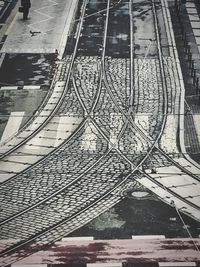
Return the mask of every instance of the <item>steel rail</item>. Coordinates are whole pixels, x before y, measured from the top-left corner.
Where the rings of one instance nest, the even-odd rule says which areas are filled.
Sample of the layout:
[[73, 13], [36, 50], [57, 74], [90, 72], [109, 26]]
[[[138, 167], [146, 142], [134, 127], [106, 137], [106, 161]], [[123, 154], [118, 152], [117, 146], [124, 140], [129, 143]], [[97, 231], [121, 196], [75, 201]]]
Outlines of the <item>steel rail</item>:
[[[82, 210], [78, 213], [72, 216], [79, 216], [77, 215], [81, 213], [82, 213], [87, 210], [90, 208], [88, 207], [95, 206], [100, 200], [101, 199], [103, 199], [110, 194], [120, 185], [124, 183], [125, 179], [122, 181], [115, 187], [113, 189], [102, 196], [101, 197], [100, 199], [97, 200], [89, 206]], [[20, 247], [26, 245], [26, 244], [30, 244], [30, 242], [33, 242], [36, 238], [35, 236], [33, 240], [30, 240], [26, 242], [28, 243], [21, 245], [20, 243]], [[133, 171], [127, 176], [126, 180], [133, 174], [135, 170]], [[59, 222], [59, 224], [62, 223], [60, 224], [66, 223], [66, 219], [65, 222]], [[69, 219], [68, 220], [68, 221], [72, 219], [72, 217]], [[45, 232], [41, 233], [41, 235], [45, 234], [43, 233]], [[58, 225], [54, 226], [57, 227], [58, 227]], [[49, 229], [51, 230], [54, 228]], [[37, 237], [38, 239], [38, 236]], [[8, 251], [7, 252], [8, 254]]]
[[[76, 46], [73, 54], [72, 61], [70, 65], [70, 67], [68, 71], [68, 77], [65, 88], [66, 94], [68, 90], [68, 87], [70, 81], [71, 77], [71, 75], [73, 76], [73, 71], [72, 73], [73, 68], [73, 64], [75, 60], [76, 52], [76, 51], [78, 48], [78, 44], [79, 38], [81, 34], [81, 30], [83, 22], [85, 18], [84, 14], [85, 12], [86, 4], [84, 8], [82, 8], [82, 15], [80, 21], [82, 22], [79, 24], [78, 37], [76, 42]], [[0, 155], [0, 159], [2, 159], [18, 149], [19, 148], [33, 137], [49, 123], [52, 118], [53, 118], [57, 111], [62, 104], [62, 100], [60, 100], [60, 105], [54, 113], [55, 113], [55, 114], [51, 114], [52, 116], [47, 119], [46, 123], [41, 125], [30, 137], [29, 135], [29, 139], [26, 139], [22, 142], [13, 148], [12, 151], [10, 150], [1, 157]], [[99, 89], [97, 92], [95, 99], [95, 103], [90, 111], [88, 115], [93, 117], [93, 112], [98, 102], [101, 90], [102, 83], [102, 79], [100, 79]], [[17, 174], [13, 176], [0, 184], [0, 187], [5, 184], [19, 176], [21, 174]], [[115, 7], [120, 4], [122, 0], [119, 0], [114, 6], [110, 7], [109, 6], [109, 10]], [[48, 156], [45, 156], [45, 157], [35, 163], [36, 164], [43, 161]], [[32, 167], [31, 166], [27, 168], [22, 172], [24, 172], [29, 169]], [[53, 153], [58, 148], [56, 148], [50, 153]], [[61, 99], [64, 99], [65, 95], [61, 95], [64, 97]], [[83, 104], [81, 101], [81, 105]], [[108, 14], [108, 9], [107, 12]]]
[[133, 4], [132, 0], [129, 0], [129, 7], [130, 25], [130, 109], [133, 110], [134, 96], [134, 48], [133, 41], [134, 43], [133, 34], [134, 30], [133, 23], [133, 14], [132, 12]]
[[[2, 143], [1, 142], [0, 147], [5, 145], [14, 138], [18, 138], [17, 137], [21, 132], [25, 131], [27, 127], [31, 125], [32, 122], [39, 117], [39, 113], [38, 116], [32, 115], [30, 119], [21, 127], [19, 131], [9, 138]], [[34, 134], [36, 131], [36, 130], [28, 137], [24, 138], [24, 140], [19, 143], [17, 148], [17, 146], [16, 146], [10, 149], [6, 152], [4, 154], [0, 155], [0, 160], [7, 156], [16, 150], [15, 149], [19, 148], [21, 143], [21, 146], [28, 141], [38, 133]], [[41, 112], [50, 98], [53, 91], [53, 88], [52, 90], [48, 92], [44, 99], [37, 110], [38, 113], [38, 109]], [[106, 9], [91, 14], [88, 16], [84, 16], [84, 19], [88, 17], [93, 16], [96, 14], [106, 11]], [[109, 8], [110, 9], [114, 8], [121, 3], [122, 0], [119, 0], [119, 1]], [[45, 125], [46, 119], [44, 122], [44, 127], [43, 124], [39, 126], [40, 128], [40, 130], [45, 127], [46, 123]], [[56, 82], [54, 81], [55, 77], [55, 74], [54, 77], [51, 87], [54, 87]], [[55, 107], [52, 111], [52, 113], [58, 108], [60, 107]], [[75, 20], [73, 21], [81, 21], [82, 17], [81, 19]], [[8, 5], [11, 4], [10, 1]], [[70, 72], [68, 69], [68, 73]], [[66, 92], [64, 93], [67, 93], [67, 89]], [[30, 139], [27, 138], [31, 137], [30, 138]], [[52, 115], [51, 113], [50, 116]], [[67, 84], [66, 86], [68, 86]], [[77, 38], [77, 35], [76, 36]], [[48, 121], [48, 118], [47, 119]]]
[[67, 92], [68, 92], [69, 88], [69, 84], [71, 76], [71, 74], [74, 64], [78, 48], [79, 40], [81, 34], [83, 21], [84, 21], [84, 15], [85, 13], [88, 0], [84, 0], [83, 7], [81, 15], [81, 17], [77, 32], [78, 32], [76, 41], [72, 57], [70, 64], [66, 81], [65, 85], [65, 89], [64, 89], [60, 98], [57, 104], [54, 108], [52, 112], [48, 118], [47, 116], [47, 118], [42, 125], [41, 125], [29, 136], [17, 145], [6, 152], [1, 156], [0, 155], [0, 160], [4, 158], [12, 153], [21, 147], [28, 141], [30, 140], [45, 127], [56, 114], [59, 110], [60, 106], [61, 106]]
[[[199, 181], [199, 178], [191, 172], [189, 171], [174, 160], [165, 153], [158, 145], [159, 140], [164, 131], [166, 123], [166, 116], [164, 116], [164, 118], [160, 132], [156, 139], [153, 143], [152, 146], [149, 151], [144, 157], [138, 165], [138, 169], [146, 160], [151, 154], [154, 149], [158, 150], [169, 162], [174, 164], [177, 167], [183, 172], [183, 175], [185, 173], [189, 175], [193, 178]], [[153, 10], [154, 15], [156, 32], [158, 43], [160, 64], [162, 80], [163, 81], [165, 105], [164, 106], [164, 114], [168, 113], [166, 112], [168, 107], [167, 94], [167, 88], [164, 69], [163, 59], [159, 34], [158, 20], [157, 19], [155, 6], [154, 2], [152, 2]], [[109, 83], [108, 85], [105, 69], [104, 72], [104, 76], [106, 87], [108, 90], [108, 92], [115, 105], [120, 111], [121, 113], [127, 120], [133, 128], [133, 129], [137, 129], [140, 134], [147, 142], [151, 142], [152, 141], [141, 129], [134, 123], [133, 119], [130, 115], [130, 112], [128, 115], [119, 107], [117, 102], [112, 92], [109, 88]], [[167, 191], [179, 199], [191, 206], [199, 210], [200, 210], [200, 207], [192, 203], [179, 195], [168, 188], [167, 187]], [[150, 180], [158, 185], [163, 188], [162, 184], [156, 181], [149, 176], [148, 177]], [[111, 87], [115, 90], [113, 86]], [[144, 173], [146, 176], [148, 175]]]
[[[44, 203], [44, 201], [49, 199], [52, 196], [59, 193], [57, 190], [55, 193], [42, 200], [37, 201], [34, 205], [28, 207], [19, 212], [12, 216], [11, 216], [4, 220], [0, 222], [0, 225], [2, 225], [21, 215], [22, 213], [23, 215], [26, 211], [30, 210], [36, 206], [36, 203], [39, 205], [40, 203]], [[54, 150], [54, 154], [55, 153], [61, 148], [71, 141], [72, 138], [83, 128], [87, 121], [90, 116], [86, 116], [89, 117], [85, 119], [76, 130], [70, 137], [67, 141], [63, 142], [63, 144]], [[85, 112], [86, 112], [86, 108], [78, 92], [78, 90], [75, 83], [74, 77], [72, 75], [72, 80], [75, 91], [75, 92], [82, 107]], [[32, 168], [34, 165], [28, 168], [21, 173], [15, 176], [1, 184], [5, 185], [5, 183], [9, 183], [10, 180], [15, 178], [19, 176], [23, 173]], [[95, 104], [92, 105], [95, 106], [97, 103], [99, 99], [96, 96]], [[40, 162], [44, 161], [45, 159], [49, 157], [49, 155], [45, 156]], [[99, 91], [101, 90], [101, 85], [100, 83], [98, 92]], [[105, 57], [105, 53], [103, 53], [102, 58]], [[66, 188], [66, 186], [61, 189], [61, 190]], [[105, 33], [104, 38], [106, 38], [106, 34]], [[100, 95], [100, 93], [97, 94]], [[86, 170], [85, 174], [87, 172]], [[107, 28], [106, 31], [107, 33]], [[94, 108], [96, 107], [92, 107]], [[110, 2], [109, 3], [110, 5]], [[90, 171], [90, 168], [89, 169]]]
[[[30, 211], [29, 210], [34, 208], [40, 204], [38, 203], [31, 207], [26, 210], [22, 211], [21, 214], [15, 215], [14, 217], [7, 220], [4, 222], [7, 222], [21, 215], [26, 213], [26, 211]], [[107, 30], [108, 22], [109, 12], [107, 12], [107, 18], [104, 37], [106, 39], [107, 34]], [[103, 64], [105, 56], [105, 46], [106, 42], [104, 40], [104, 49], [102, 55], [102, 64]], [[97, 161], [97, 162], [88, 169], [88, 171], [94, 167], [94, 165], [98, 164], [100, 160], [104, 157], [104, 155], [98, 160]], [[83, 176], [84, 176], [85, 173], [82, 174], [82, 175], [73, 181], [71, 182], [74, 183]], [[56, 192], [55, 191], [55, 195], [57, 195], [66, 188], [62, 188], [62, 189]], [[46, 199], [44, 200], [40, 203], [44, 203], [44, 202], [52, 197], [52, 195], [51, 195]], [[5, 255], [3, 254], [7, 253], [7, 248], [4, 253], [4, 251], [0, 253], [0, 256]], [[110, 2], [110, 0], [108, 0], [107, 5], [108, 10], [109, 10]], [[84, 108], [84, 104], [81, 102], [83, 106]], [[3, 222], [2, 223], [3, 225]]]
[[[200, 207], [197, 205], [191, 202], [183, 197], [180, 196], [180, 195], [173, 191], [169, 188], [165, 186], [161, 183], [158, 181], [154, 179], [149, 175], [147, 173], [141, 172], [139, 169], [139, 172], [147, 178], [156, 185], [172, 195], [177, 199], [178, 199], [192, 207], [200, 211]], [[138, 181], [139, 183], [139, 180]]]
[[[54, 92], [54, 88], [56, 83], [55, 78], [56, 77], [56, 73], [55, 74], [52, 81], [50, 88], [44, 97], [42, 101], [37, 109], [37, 111], [38, 115], [32, 114], [26, 123], [16, 132], [10, 137], [4, 141], [2, 142], [0, 142], [0, 148], [1, 148], [7, 144], [7, 143], [13, 139], [18, 137], [18, 135], [24, 131], [26, 131], [27, 127], [31, 126], [31, 125], [34, 121], [35, 120], [40, 117], [40, 114], [44, 109], [46, 105], [51, 97], [53, 92]], [[0, 155], [0, 160], [4, 157], [5, 153], [2, 155]], [[58, 71], [58, 69], [57, 68], [56, 72]], [[10, 150], [8, 152], [12, 150], [10, 148]]]
[[[45, 231], [43, 231], [37, 235], [36, 235], [30, 239], [20, 243], [21, 244], [15, 245], [13, 247], [6, 249], [0, 253], [1, 258], [2, 257], [16, 251], [17, 250], [33, 242], [37, 239], [41, 237], [45, 234], [62, 225], [65, 224], [70, 221], [74, 218], [88, 210], [92, 207], [94, 207], [99, 202], [104, 199], [108, 196], [110, 195], [126, 181], [130, 178], [133, 173], [133, 171], [131, 171], [126, 177], [123, 181], [117, 183], [117, 185], [110, 190], [109, 190], [104, 194], [96, 200], [91, 203], [86, 207], [82, 210], [77, 212], [71, 216], [69, 217], [71, 218], [64, 219], [49, 229], [48, 229]], [[52, 242], [56, 241], [57, 240], [53, 240]], [[49, 243], [51, 243], [50, 241]]]
[[[32, 208], [36, 207], [36, 204], [34, 204], [26, 209], [5, 220], [0, 222], [0, 225], [2, 225], [7, 222], [10, 221], [18, 216], [22, 215], [23, 214], [27, 211], [31, 210]], [[85, 119], [82, 123], [80, 127], [75, 131], [73, 135], [72, 134], [68, 141], [63, 143], [60, 147], [55, 150], [54, 152], [56, 152], [70, 141], [74, 136], [76, 134], [83, 128], [86, 123], [88, 119]], [[58, 191], [57, 191], [53, 194], [46, 198], [41, 201], [37, 202], [38, 205], [45, 202], [46, 200], [51, 199], [49, 198], [57, 194], [58, 194], [63, 190], [67, 188], [70, 184], [68, 184], [68, 185], [64, 187]], [[83, 109], [86, 110], [85, 106], [79, 94], [75, 84], [74, 83], [74, 79], [73, 80], [73, 84], [74, 84], [75, 88], [75, 91], [79, 100], [81, 104]], [[91, 168], [90, 166], [88, 170], [84, 172], [84, 174], [88, 172]], [[99, 161], [98, 159], [97, 162], [92, 165], [95, 166]], [[105, 53], [103, 53], [102, 58], [105, 57]], [[106, 33], [104, 37], [106, 40]], [[108, 6], [110, 3], [111, 2], [108, 2]], [[107, 33], [107, 29], [106, 27], [106, 31]], [[45, 157], [44, 159], [41, 160], [45, 160]], [[29, 167], [32, 168], [32, 166]], [[79, 176], [82, 177], [82, 175]]]
[[[86, 123], [89, 118], [90, 120], [90, 116], [87, 116], [89, 117], [85, 119], [74, 133], [74, 134], [71, 135], [70, 138], [66, 141], [60, 146], [54, 150], [55, 154], [61, 148], [71, 141], [72, 138], [83, 128]], [[5, 223], [10, 221], [18, 216], [19, 216], [27, 211], [33, 209], [30, 207], [35, 207], [36, 205], [36, 202], [35, 204], [29, 207], [28, 207], [12, 216], [0, 222], [0, 225], [2, 225]], [[80, 102], [83, 109], [84, 110], [86, 111], [86, 108], [79, 94], [75, 84], [74, 77], [73, 78], [73, 84], [75, 88], [75, 92]], [[49, 195], [48, 197], [42, 200], [40, 200], [37, 202], [38, 206], [40, 203], [44, 203], [45, 199], [47, 200], [51, 197]], [[57, 190], [54, 194], [50, 195], [52, 196], [59, 193], [61, 191], [59, 189], [59, 192]], [[114, 146], [108, 139], [107, 141], [111, 146], [112, 147]], [[31, 166], [27, 169], [23, 171], [26, 172], [27, 170], [32, 168], [34, 166]], [[40, 161], [40, 162], [44, 161], [44, 160], [49, 157], [47, 156]], [[102, 58], [106, 57], [105, 56], [105, 53], [103, 53]], [[61, 190], [63, 189], [64, 190], [68, 185], [64, 187]], [[104, 37], [106, 40], [106, 33]], [[18, 174], [18, 175], [14, 177], [16, 177], [22, 174]], [[10, 180], [6, 181], [9, 182]], [[107, 28], [106, 31], [107, 33]], [[86, 170], [85, 173], [87, 172]], [[90, 168], [89, 169], [90, 171]]]
[[[15, 151], [16, 151], [21, 147], [28, 141], [30, 140], [44, 128], [51, 120], [56, 114], [59, 110], [59, 109], [62, 104], [64, 98], [69, 89], [69, 84], [71, 77], [74, 64], [78, 48], [79, 40], [81, 34], [82, 26], [84, 20], [84, 16], [86, 9], [86, 5], [87, 7], [88, 0], [84, 0], [82, 12], [81, 17], [81, 21], [78, 28], [78, 33], [75, 46], [73, 53], [72, 60], [71, 60], [67, 78], [65, 88], [59, 101], [51, 114], [39, 128], [38, 128], [28, 137], [29, 138], [24, 140], [16, 146], [14, 147], [3, 155], [4, 156], [0, 156], [0, 160], [4, 158], [9, 155]], [[14, 179], [20, 174], [17, 174], [13, 176], [0, 184], [0, 189], [2, 184], [3, 185]], [[36, 164], [40, 162], [45, 159], [48, 155], [35, 163]], [[29, 169], [35, 165], [33, 165], [24, 170], [25, 171]], [[56, 147], [51, 153], [57, 149]]]
[[[27, 212], [31, 211], [32, 210], [38, 206], [42, 204], [43, 204], [49, 200], [53, 197], [58, 195], [75, 183], [78, 181], [98, 164], [110, 153], [111, 149], [109, 149], [105, 154], [101, 156], [89, 167], [82, 173], [77, 177], [64, 186], [60, 189], [56, 191], [47, 197], [41, 200], [40, 200], [34, 204], [29, 207], [28, 207], [21, 211], [6, 219], [0, 222], [0, 226], [4, 225], [4, 224], [9, 222], [23, 215]], [[83, 128], [86, 122], [82, 125]], [[1, 256], [1, 251], [0, 254]]]

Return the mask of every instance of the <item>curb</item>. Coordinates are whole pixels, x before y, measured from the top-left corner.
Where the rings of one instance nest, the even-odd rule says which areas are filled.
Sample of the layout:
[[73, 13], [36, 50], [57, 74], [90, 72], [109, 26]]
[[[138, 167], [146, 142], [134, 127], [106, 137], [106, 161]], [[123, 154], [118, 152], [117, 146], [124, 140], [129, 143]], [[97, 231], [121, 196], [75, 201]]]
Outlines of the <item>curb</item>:
[[12, 10], [10, 14], [5, 22], [7, 24], [3, 25], [3, 26], [0, 31], [0, 36], [1, 40], [3, 38], [6, 38], [4, 37], [8, 35], [6, 33], [9, 28], [14, 21], [15, 18], [18, 12], [18, 9], [20, 5], [18, 1], [17, 3], [13, 9]]
[[187, 152], [185, 147], [184, 136], [184, 112], [185, 92], [185, 87], [183, 79], [182, 70], [181, 71], [180, 61], [178, 55], [178, 51], [177, 51], [175, 39], [173, 29], [171, 20], [171, 16], [169, 12], [169, 9], [167, 0], [162, 0], [164, 1], [164, 5], [165, 11], [167, 14], [166, 23], [167, 29], [166, 30], [171, 37], [171, 39], [173, 46], [173, 52], [177, 68], [178, 75], [179, 79], [180, 87], [180, 98], [179, 102], [180, 106], [179, 129], [179, 133], [180, 139], [179, 137], [180, 147], [181, 151], [186, 159], [192, 164], [199, 169], [200, 169], [200, 165], [191, 158]]
[[76, 13], [78, 5], [78, 0], [73, 0], [70, 7], [70, 13], [67, 19], [66, 20], [65, 25], [61, 38], [60, 44], [58, 50], [59, 52], [58, 59], [62, 59], [64, 54], [68, 37], [70, 34], [71, 29], [70, 28]]

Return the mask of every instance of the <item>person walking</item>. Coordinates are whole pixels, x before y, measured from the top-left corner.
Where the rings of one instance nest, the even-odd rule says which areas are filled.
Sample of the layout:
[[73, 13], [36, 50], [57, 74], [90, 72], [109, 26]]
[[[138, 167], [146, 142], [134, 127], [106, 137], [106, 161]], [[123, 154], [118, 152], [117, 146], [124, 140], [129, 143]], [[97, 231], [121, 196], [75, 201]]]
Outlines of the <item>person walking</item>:
[[31, 6], [31, 4], [30, 0], [21, 0], [21, 5], [23, 8], [23, 20], [27, 20], [28, 18], [29, 10]]

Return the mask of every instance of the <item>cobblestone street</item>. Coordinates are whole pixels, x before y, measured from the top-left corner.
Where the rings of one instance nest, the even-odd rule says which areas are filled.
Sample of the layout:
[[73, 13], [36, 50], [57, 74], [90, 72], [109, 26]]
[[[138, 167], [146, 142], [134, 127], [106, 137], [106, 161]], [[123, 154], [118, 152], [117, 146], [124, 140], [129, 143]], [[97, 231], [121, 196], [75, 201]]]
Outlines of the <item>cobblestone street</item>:
[[[187, 258], [182, 255], [176, 258], [176, 251], [172, 256], [164, 244], [162, 248], [171, 261], [188, 261], [198, 265], [200, 217], [200, 165], [188, 153], [187, 146], [194, 138], [199, 145], [198, 114], [186, 118], [185, 86], [177, 49], [169, 10], [173, 6], [171, 1], [162, 0], [158, 3], [153, 1], [99, 0], [81, 0], [70, 4], [69, 3], [49, 1], [47, 7], [36, 1], [33, 6], [35, 12], [28, 27], [40, 27], [38, 43], [34, 38], [31, 50], [40, 43], [44, 45], [47, 32], [56, 37], [55, 31], [60, 24], [63, 32], [52, 43], [48, 38], [48, 45], [53, 47], [59, 41], [58, 50], [51, 54], [51, 80], [49, 88], [37, 109], [23, 126], [17, 125], [17, 120], [13, 122], [18, 131], [13, 132], [12, 127], [7, 124], [0, 145], [0, 265], [4, 267], [11, 266], [26, 257], [33, 257], [32, 254], [47, 250], [57, 242], [77, 232], [86, 232], [96, 224], [94, 233], [98, 236], [99, 220], [110, 214], [100, 228], [107, 224], [119, 226], [119, 233], [129, 219], [124, 219], [125, 207], [120, 215], [118, 208], [124, 202], [127, 209], [132, 206], [130, 213], [143, 218], [141, 226], [145, 225], [147, 216], [143, 211], [148, 206], [152, 221], [165, 223], [157, 215], [165, 210], [171, 215], [165, 215], [170, 227], [165, 225], [158, 234], [163, 237], [168, 231], [175, 239], [182, 238], [189, 250]], [[116, 254], [110, 251], [109, 245], [106, 251], [115, 256], [117, 262], [126, 264], [137, 261], [134, 253]], [[129, 251], [129, 240], [125, 246], [122, 240], [127, 238], [126, 232], [133, 231], [132, 237], [141, 235], [142, 228], [126, 226], [120, 245], [125, 250]], [[147, 259], [151, 262], [157, 261], [159, 266], [167, 259], [156, 251]], [[10, 34], [6, 42], [10, 50], [18, 36]], [[40, 26], [31, 21], [39, 15], [46, 18]], [[143, 230], [154, 240], [153, 224]], [[139, 209], [136, 202], [145, 203], [145, 199], [152, 203], [152, 209], [148, 205]], [[69, 10], [68, 23], [64, 22], [63, 10]], [[151, 246], [159, 251], [160, 245], [151, 240]], [[19, 19], [10, 30], [15, 32], [20, 23]], [[56, 21], [52, 12], [59, 12], [60, 16]], [[169, 242], [177, 242], [177, 251], [183, 249], [177, 240]], [[52, 264], [60, 263], [54, 254]], [[115, 252], [115, 241], [109, 241]], [[143, 243], [143, 254], [148, 253]], [[24, 48], [27, 44], [27, 40], [24, 36]], [[5, 46], [1, 53], [7, 53]], [[5, 131], [14, 133], [7, 136]], [[43, 14], [45, 7], [48, 15]], [[51, 264], [46, 258], [45, 264]], [[89, 266], [90, 262], [82, 261]], [[55, 25], [51, 30], [50, 25]], [[192, 133], [187, 132], [192, 128]]]

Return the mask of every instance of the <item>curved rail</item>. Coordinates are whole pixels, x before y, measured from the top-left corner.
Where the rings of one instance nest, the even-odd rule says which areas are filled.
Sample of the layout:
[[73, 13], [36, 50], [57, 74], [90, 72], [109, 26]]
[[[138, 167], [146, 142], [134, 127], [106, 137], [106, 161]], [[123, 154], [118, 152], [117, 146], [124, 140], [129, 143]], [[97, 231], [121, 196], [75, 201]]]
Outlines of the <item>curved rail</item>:
[[30, 140], [44, 128], [56, 114], [58, 111], [63, 101], [68, 90], [69, 82], [71, 77], [71, 73], [73, 68], [75, 59], [76, 57], [79, 41], [80, 36], [81, 34], [82, 26], [85, 16], [86, 7], [88, 0], [84, 0], [83, 7], [82, 11], [81, 16], [80, 22], [78, 26], [77, 37], [76, 41], [75, 46], [70, 64], [66, 81], [65, 85], [65, 89], [64, 89], [60, 98], [49, 117], [45, 120], [43, 124], [42, 124], [29, 136], [17, 145], [12, 148], [1, 156], [0, 155], [0, 159], [2, 159], [14, 152], [21, 147], [27, 142]]
[[[33, 236], [32, 236], [27, 240], [25, 240], [14, 245], [9, 248], [4, 250], [0, 255], [4, 257], [4, 256], [8, 256], [17, 250], [25, 248], [25, 246], [31, 244], [43, 236], [47, 233], [58, 227], [82, 214], [99, 203], [99, 202], [112, 194], [112, 193], [129, 179], [147, 158], [152, 153], [153, 149], [157, 149], [157, 144], [163, 132], [166, 121], [165, 117], [163, 121], [163, 126], [160, 133], [157, 137], [152, 144], [152, 139], [151, 142], [152, 146], [145, 156], [141, 163], [135, 166], [131, 161], [127, 159], [119, 149], [115, 149], [118, 155], [122, 156], [132, 167], [134, 167], [132, 171], [124, 178], [119, 182], [117, 182], [115, 186], [111, 189], [109, 189], [101, 195], [97, 200], [93, 200], [89, 197], [90, 203], [81, 210], [76, 212], [68, 218], [63, 219], [54, 225], [49, 227], [49, 229], [46, 228], [45, 231], [40, 232]], [[105, 55], [106, 43], [104, 43], [104, 52], [102, 55], [102, 77], [106, 85], [105, 65]], [[120, 111], [127, 120], [127, 121], [131, 123], [135, 130], [135, 126], [132, 120], [131, 114], [127, 115], [124, 111], [119, 109]], [[109, 139], [102, 131], [98, 125], [91, 119], [91, 120], [96, 128], [101, 134], [104, 138], [109, 144]], [[112, 93], [107, 83], [106, 88], [113, 102], [118, 106], [117, 102], [115, 98]], [[145, 136], [145, 141], [149, 141], [148, 137], [141, 131], [139, 132]], [[98, 164], [105, 156], [104, 154], [95, 164]], [[96, 100], [93, 106], [94, 110], [98, 101]], [[167, 107], [167, 99], [165, 102], [165, 110]], [[100, 87], [99, 85], [98, 95], [100, 95]], [[166, 94], [167, 87], [164, 89], [164, 93]], [[82, 107], [84, 110], [84, 104], [82, 101]], [[92, 167], [88, 169], [88, 171], [94, 167], [92, 164]], [[106, 37], [106, 33], [104, 36], [104, 42]], [[163, 82], [165, 82], [164, 75], [163, 77]], [[109, 18], [109, 13], [106, 14]], [[73, 183], [77, 182], [74, 179]], [[60, 191], [56, 193], [60, 194]], [[175, 195], [173, 191], [171, 193]], [[163, 72], [162, 76], [165, 73]], [[110, 3], [108, 0], [108, 4]], [[161, 67], [163, 67], [162, 65], [161, 63]], [[162, 52], [161, 57], [162, 59]]]
[[[33, 206], [21, 212], [21, 214], [19, 213], [11, 218], [10, 218], [3, 222], [1, 223], [3, 224], [23, 214], [31, 209], [35, 208], [39, 203], [38, 203]], [[93, 168], [96, 164], [98, 164], [101, 159], [105, 157], [105, 155], [103, 156], [94, 163], [87, 171], [88, 171]], [[2, 256], [6, 253], [10, 253], [10, 252], [14, 250], [13, 249], [9, 249], [9, 252], [8, 252], [7, 248], [6, 250], [0, 253], [1, 257]], [[104, 62], [105, 52], [105, 45], [104, 48], [102, 56], [102, 62]], [[104, 36], [105, 39], [107, 35], [107, 23], [106, 21], [106, 28]], [[84, 176], [85, 173], [83, 174], [72, 182], [73, 183], [75, 183], [79, 178], [80, 180], [80, 177]], [[49, 199], [54, 195], [50, 195], [48, 198], [48, 199], [43, 200], [43, 202], [39, 202], [41, 203], [40, 204], [48, 200]], [[85, 108], [85, 107], [82, 101], [81, 100], [81, 104], [83, 108], [84, 110]], [[61, 193], [58, 191], [54, 193], [57, 195]], [[108, 6], [107, 4], [108, 8], [110, 5], [110, 1], [108, 1]], [[66, 188], [63, 188], [59, 191], [62, 191]], [[77, 90], [75, 88], [76, 93], [78, 94]], [[95, 106], [96, 104], [98, 102], [95, 102]], [[107, 11], [107, 15], [108, 16], [108, 13], [109, 14]], [[107, 18], [107, 20], [108, 22], [108, 17]], [[109, 11], [109, 8], [108, 9]], [[21, 247], [21, 244], [20, 245]]]

